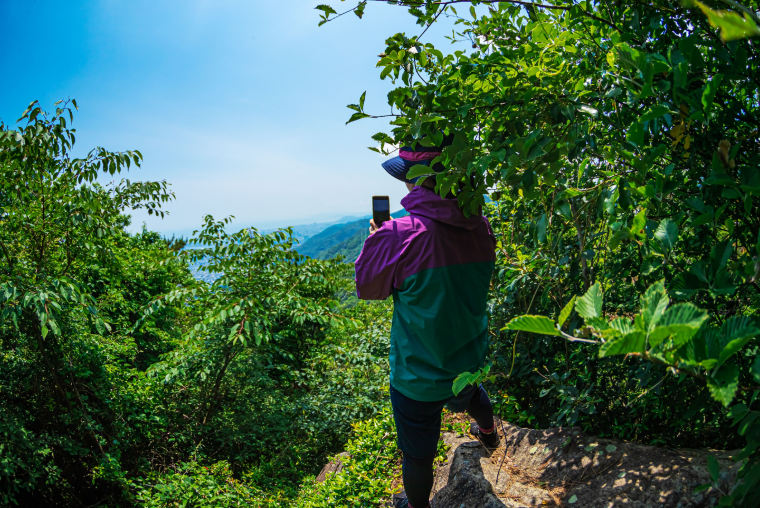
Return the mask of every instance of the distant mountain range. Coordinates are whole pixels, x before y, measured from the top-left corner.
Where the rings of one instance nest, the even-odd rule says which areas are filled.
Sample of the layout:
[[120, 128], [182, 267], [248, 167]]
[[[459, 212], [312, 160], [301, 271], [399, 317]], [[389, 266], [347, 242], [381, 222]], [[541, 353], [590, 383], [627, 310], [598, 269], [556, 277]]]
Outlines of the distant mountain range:
[[[337, 220], [329, 222], [307, 224], [292, 226], [293, 235], [301, 244], [307, 239], [323, 231], [327, 228], [334, 225], [340, 225], [356, 221], [362, 219], [369, 219], [370, 216], [363, 217], [355, 216], [346, 216]], [[276, 231], [281, 228], [270, 228], [272, 229], [261, 230], [262, 235]]]
[[[353, 263], [358, 258], [365, 240], [368, 236], [369, 220], [371, 216], [367, 216], [358, 220], [330, 226], [308, 238], [300, 245], [295, 246], [295, 250], [301, 254], [317, 259], [330, 259], [340, 255], [345, 257], [344, 262]], [[390, 215], [394, 218], [398, 218], [409, 214], [403, 209]]]
[[[330, 259], [340, 255], [344, 256], [344, 262], [349, 263], [355, 262], [361, 252], [364, 242], [368, 235], [369, 221], [371, 215], [360, 218], [353, 216], [343, 217], [337, 221], [326, 223], [320, 223], [292, 226], [294, 237], [300, 241], [293, 249], [301, 254], [317, 259]], [[211, 283], [218, 278], [219, 274], [203, 272], [197, 269], [203, 262], [198, 262], [190, 268], [195, 278]], [[409, 214], [402, 209], [390, 215], [395, 219]], [[278, 229], [261, 230], [265, 235]]]

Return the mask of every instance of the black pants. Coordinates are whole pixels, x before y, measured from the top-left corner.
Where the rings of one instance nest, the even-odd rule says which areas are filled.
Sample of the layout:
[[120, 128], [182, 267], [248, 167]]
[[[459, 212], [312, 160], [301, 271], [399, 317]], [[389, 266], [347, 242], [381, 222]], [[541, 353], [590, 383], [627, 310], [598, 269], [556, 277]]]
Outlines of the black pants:
[[457, 396], [434, 402], [417, 401], [403, 395], [391, 386], [390, 391], [399, 448], [403, 453], [403, 477], [405, 490], [410, 504], [413, 508], [427, 508], [433, 481], [433, 462], [437, 452], [438, 441], [440, 437], [441, 417], [442, 409], [446, 406], [453, 412], [466, 411], [477, 423], [479, 427], [485, 430], [493, 428], [494, 424], [493, 409], [487, 394], [482, 386], [470, 386]]

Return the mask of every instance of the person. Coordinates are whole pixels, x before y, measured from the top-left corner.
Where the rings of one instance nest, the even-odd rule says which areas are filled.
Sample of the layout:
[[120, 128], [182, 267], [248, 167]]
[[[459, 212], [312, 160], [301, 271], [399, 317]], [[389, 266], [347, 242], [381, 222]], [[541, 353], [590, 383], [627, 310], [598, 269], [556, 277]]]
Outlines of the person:
[[[393, 496], [393, 506], [397, 508], [427, 508], [433, 484], [433, 464], [440, 435], [441, 413], [445, 405], [453, 412], [466, 411], [475, 421], [470, 432], [489, 448], [497, 448], [499, 441], [490, 400], [482, 386], [469, 386], [455, 397], [452, 390], [454, 380], [460, 373], [476, 371], [484, 365], [488, 345], [486, 308], [489, 286], [495, 263], [495, 239], [488, 220], [479, 213], [466, 218], [454, 197], [441, 198], [435, 191], [434, 177], [428, 177], [420, 186], [405, 177], [409, 169], [416, 164], [428, 165], [439, 155], [447, 139], [439, 147], [402, 147], [398, 156], [383, 163], [384, 169], [392, 176], [404, 182], [409, 192], [400, 202], [410, 215], [377, 225], [370, 221], [370, 234], [355, 265], [358, 298], [366, 300], [381, 300], [393, 296], [394, 308], [391, 331], [390, 364], [390, 392], [399, 448], [403, 452], [402, 473], [404, 491]], [[437, 172], [445, 169], [437, 162], [432, 169]]]

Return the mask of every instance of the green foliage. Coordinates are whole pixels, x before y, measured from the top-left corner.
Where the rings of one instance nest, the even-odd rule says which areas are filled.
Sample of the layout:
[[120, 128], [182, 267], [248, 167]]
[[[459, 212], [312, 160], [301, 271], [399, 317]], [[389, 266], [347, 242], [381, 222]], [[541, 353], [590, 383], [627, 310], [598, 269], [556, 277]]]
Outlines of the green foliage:
[[194, 463], [182, 463], [168, 473], [154, 476], [134, 485], [137, 500], [141, 506], [161, 508], [169, 506], [185, 506], [222, 508], [247, 507], [254, 503], [258, 506], [279, 506], [273, 502], [262, 504], [263, 492], [235, 478], [228, 464], [224, 462], [213, 464], [209, 467]]
[[[346, 455], [334, 456], [344, 464], [340, 472], [328, 476], [326, 480], [302, 491], [294, 505], [300, 508], [324, 508], [338, 506], [379, 506], [387, 502], [392, 493], [400, 490], [401, 464], [402, 455], [396, 446], [396, 432], [391, 408], [385, 408], [375, 418], [353, 424], [353, 433], [345, 448]], [[435, 465], [446, 461], [447, 446], [440, 440]]]
[[469, 385], [478, 386], [489, 377], [490, 365], [487, 365], [475, 373], [466, 372], [461, 374], [454, 380], [452, 388], [454, 395], [459, 395], [460, 392]]
[[756, 17], [751, 16], [751, 11], [743, 13], [743, 18], [733, 11], [715, 11], [704, 4], [696, 1], [689, 1], [684, 4], [693, 4], [700, 8], [707, 17], [712, 26], [720, 29], [721, 39], [726, 42], [753, 36], [760, 35], [760, 30], [755, 23]]
[[[111, 506], [291, 506], [302, 481], [319, 469], [327, 456], [343, 448], [351, 423], [373, 417], [385, 406], [389, 325], [388, 303], [342, 305], [340, 300], [352, 290], [348, 266], [337, 261], [315, 261], [295, 253], [289, 229], [263, 235], [250, 228], [231, 234], [210, 216], [191, 240], [166, 239], [147, 230], [129, 235], [127, 210], [143, 207], [160, 214], [159, 205], [171, 197], [166, 183], [123, 182], [105, 189], [95, 181], [99, 173], [112, 174], [142, 160], [138, 152], [114, 153], [98, 148], [82, 160], [69, 157], [74, 137], [67, 105], [46, 116], [35, 102], [22, 118], [28, 125], [0, 131], [0, 348], [0, 464], [0, 500], [1, 504], [74, 506], [104, 504]], [[191, 278], [189, 265], [214, 275], [211, 284]]]
[[[759, 489], [760, 466], [755, 434], [739, 434], [726, 406], [756, 403], [758, 343], [751, 320], [760, 307], [759, 223], [760, 167], [754, 76], [759, 61], [756, 46], [745, 38], [757, 34], [755, 11], [727, 1], [736, 11], [716, 11], [702, 3], [691, 9], [673, 1], [634, 4], [615, 2], [548, 4], [527, 9], [515, 2], [486, 2], [484, 11], [464, 15], [454, 4], [420, 1], [408, 11], [426, 29], [444, 14], [455, 20], [452, 42], [465, 41], [473, 50], [445, 54], [416, 35], [397, 34], [389, 38], [378, 63], [380, 77], [398, 85], [387, 96], [395, 116], [391, 131], [372, 136], [382, 147], [433, 143], [447, 133], [455, 138], [439, 159], [448, 170], [435, 176], [439, 194], [455, 193], [466, 214], [485, 208], [497, 236], [499, 254], [491, 307], [493, 372], [500, 372], [491, 390], [505, 392], [541, 426], [575, 421], [591, 432], [650, 443], [725, 448], [745, 447], [739, 485], [721, 502], [750, 507]], [[487, 204], [483, 196], [490, 193], [496, 204]]]
[[[307, 508], [342, 506], [376, 506], [387, 500], [391, 493], [391, 487], [400, 474], [400, 454], [395, 445], [396, 434], [391, 411], [385, 410], [375, 419], [357, 423], [353, 427], [353, 437], [346, 445], [347, 456], [338, 457], [343, 463], [343, 469], [336, 474], [328, 476], [325, 482], [314, 486], [313, 490], [303, 493], [296, 506]], [[392, 475], [387, 472], [395, 470]]]

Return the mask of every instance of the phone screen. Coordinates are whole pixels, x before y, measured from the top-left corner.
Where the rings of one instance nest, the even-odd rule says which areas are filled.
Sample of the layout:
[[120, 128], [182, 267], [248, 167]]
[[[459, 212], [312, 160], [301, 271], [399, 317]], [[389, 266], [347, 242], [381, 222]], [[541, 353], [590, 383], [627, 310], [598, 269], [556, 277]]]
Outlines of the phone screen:
[[373, 202], [373, 219], [375, 223], [378, 227], [384, 222], [390, 220], [390, 211], [389, 196], [373, 196], [372, 200]]

